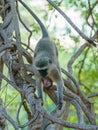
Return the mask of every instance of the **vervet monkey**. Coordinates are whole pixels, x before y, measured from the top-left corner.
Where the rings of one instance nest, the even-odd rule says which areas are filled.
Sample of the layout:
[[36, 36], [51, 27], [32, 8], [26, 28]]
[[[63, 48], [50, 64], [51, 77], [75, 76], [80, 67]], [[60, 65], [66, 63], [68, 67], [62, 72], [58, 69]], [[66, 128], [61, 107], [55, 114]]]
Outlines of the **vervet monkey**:
[[42, 33], [42, 37], [38, 42], [35, 48], [34, 55], [33, 64], [33, 68], [36, 80], [36, 84], [39, 98], [41, 98], [43, 102], [42, 87], [42, 82], [43, 84], [46, 79], [47, 79], [47, 81], [49, 81], [48, 79], [50, 79], [50, 81], [51, 81], [56, 83], [57, 85], [57, 105], [58, 103], [57, 107], [60, 109], [62, 108], [63, 100], [63, 85], [64, 87], [63, 81], [61, 75], [61, 71], [60, 66], [58, 60], [58, 53], [55, 43], [50, 39], [47, 31], [43, 24], [40, 20], [28, 6], [21, 0], [19, 0], [20, 2], [29, 12], [35, 19], [39, 25], [41, 29]]

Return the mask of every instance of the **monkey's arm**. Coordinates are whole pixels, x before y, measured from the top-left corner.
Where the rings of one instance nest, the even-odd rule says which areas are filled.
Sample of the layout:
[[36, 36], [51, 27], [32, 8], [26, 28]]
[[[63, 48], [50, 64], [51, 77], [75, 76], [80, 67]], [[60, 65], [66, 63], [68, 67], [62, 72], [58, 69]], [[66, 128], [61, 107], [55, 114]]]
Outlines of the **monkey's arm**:
[[42, 101], [43, 102], [42, 90], [41, 81], [39, 77], [36, 77], [36, 84], [38, 96], [38, 99], [39, 97]]
[[58, 108], [61, 109], [63, 104], [63, 89], [64, 85], [62, 79], [60, 79], [57, 83], [57, 93], [58, 91], [57, 95], [58, 99], [57, 105], [58, 103]]

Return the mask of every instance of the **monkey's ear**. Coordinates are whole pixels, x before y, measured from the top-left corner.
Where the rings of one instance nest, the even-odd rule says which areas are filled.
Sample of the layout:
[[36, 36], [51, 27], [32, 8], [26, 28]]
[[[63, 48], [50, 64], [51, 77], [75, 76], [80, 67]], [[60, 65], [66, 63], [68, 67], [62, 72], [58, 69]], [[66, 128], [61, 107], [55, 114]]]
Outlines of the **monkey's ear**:
[[50, 59], [49, 58], [49, 63], [52, 64], [52, 60]]

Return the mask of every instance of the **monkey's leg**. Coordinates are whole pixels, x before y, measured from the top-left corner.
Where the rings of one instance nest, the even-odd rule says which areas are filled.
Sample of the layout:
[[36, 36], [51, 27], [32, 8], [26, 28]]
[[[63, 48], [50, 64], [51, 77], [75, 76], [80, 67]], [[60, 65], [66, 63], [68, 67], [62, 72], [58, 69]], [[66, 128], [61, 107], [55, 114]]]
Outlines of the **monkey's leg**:
[[60, 108], [61, 110], [63, 103], [63, 86], [64, 86], [61, 75], [60, 69], [59, 69], [54, 65], [55, 66], [51, 66], [48, 72], [49, 75], [48, 75], [50, 79], [56, 83], [57, 85], [57, 96], [58, 100], [57, 101], [59, 110]]

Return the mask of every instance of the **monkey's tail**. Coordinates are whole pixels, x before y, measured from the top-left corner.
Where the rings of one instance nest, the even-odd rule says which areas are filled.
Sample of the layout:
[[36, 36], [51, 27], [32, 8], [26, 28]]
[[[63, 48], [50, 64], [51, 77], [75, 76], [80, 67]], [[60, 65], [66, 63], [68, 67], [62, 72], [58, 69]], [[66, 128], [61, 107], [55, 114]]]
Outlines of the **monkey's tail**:
[[43, 38], [48, 37], [49, 37], [48, 33], [45, 27], [41, 21], [30, 8], [21, 0], [18, 1], [29, 11], [29, 12], [35, 19], [39, 25], [42, 31], [42, 36]]

